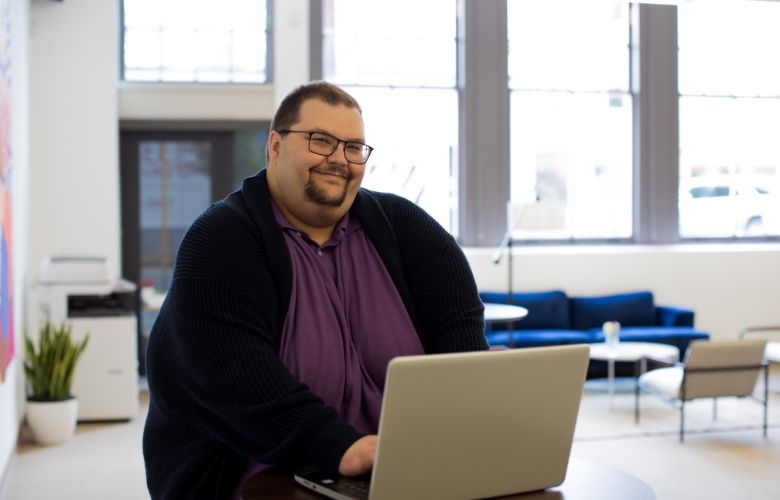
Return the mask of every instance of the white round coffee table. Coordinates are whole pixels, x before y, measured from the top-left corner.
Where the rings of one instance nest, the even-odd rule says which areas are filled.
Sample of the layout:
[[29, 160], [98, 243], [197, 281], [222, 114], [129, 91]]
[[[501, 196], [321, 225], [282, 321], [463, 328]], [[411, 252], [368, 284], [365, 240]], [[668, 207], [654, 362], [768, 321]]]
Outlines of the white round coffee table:
[[526, 308], [514, 305], [494, 303], [484, 303], [484, 317], [486, 322], [507, 322], [520, 320], [527, 316], [528, 312]]
[[484, 303], [484, 320], [486, 324], [497, 323], [508, 323], [508, 347], [513, 347], [513, 322], [518, 321], [524, 318], [529, 314], [526, 308], [510, 304], [492, 303]]
[[635, 383], [637, 383], [639, 375], [645, 372], [647, 358], [667, 363], [676, 363], [679, 359], [679, 348], [664, 344], [644, 342], [619, 342], [613, 346], [605, 343], [598, 343], [590, 344], [590, 359], [595, 360], [606, 361], [608, 365], [608, 387], [610, 407], [613, 408], [614, 382], [614, 368], [615, 362], [628, 362], [639, 363], [635, 372]]

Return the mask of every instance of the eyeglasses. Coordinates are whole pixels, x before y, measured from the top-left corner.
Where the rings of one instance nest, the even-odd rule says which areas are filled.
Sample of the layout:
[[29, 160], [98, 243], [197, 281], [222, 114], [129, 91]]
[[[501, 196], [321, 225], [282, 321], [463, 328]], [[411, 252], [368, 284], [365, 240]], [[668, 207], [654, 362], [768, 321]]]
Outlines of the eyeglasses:
[[330, 156], [338, 147], [339, 143], [344, 143], [344, 152], [346, 160], [351, 163], [360, 164], [365, 164], [374, 148], [362, 143], [351, 141], [344, 141], [325, 133], [319, 132], [293, 130], [288, 129], [276, 131], [281, 134], [296, 133], [308, 134], [308, 148], [310, 152], [324, 156]]

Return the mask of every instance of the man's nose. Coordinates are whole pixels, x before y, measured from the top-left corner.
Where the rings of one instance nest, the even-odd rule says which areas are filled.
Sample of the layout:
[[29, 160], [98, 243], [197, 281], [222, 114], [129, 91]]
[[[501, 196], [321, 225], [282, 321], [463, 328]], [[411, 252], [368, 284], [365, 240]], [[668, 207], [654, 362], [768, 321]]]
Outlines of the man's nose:
[[333, 151], [328, 157], [330, 162], [334, 163], [338, 162], [343, 164], [347, 164], [346, 153], [346, 142], [342, 141], [339, 141], [336, 147]]

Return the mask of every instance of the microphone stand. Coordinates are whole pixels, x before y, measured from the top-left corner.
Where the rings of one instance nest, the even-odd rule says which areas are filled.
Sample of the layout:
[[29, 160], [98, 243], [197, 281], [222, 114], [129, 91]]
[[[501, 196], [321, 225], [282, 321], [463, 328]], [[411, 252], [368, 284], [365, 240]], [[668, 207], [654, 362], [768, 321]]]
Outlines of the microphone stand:
[[[513, 289], [513, 253], [512, 249], [513, 243], [511, 228], [507, 230], [501, 243], [497, 248], [492, 259], [494, 264], [498, 265], [505, 248], [507, 252], [507, 282], [508, 304], [512, 305], [514, 304]], [[508, 347], [512, 348], [514, 346], [513, 337], [513, 326], [514, 322], [510, 321], [507, 325], [508, 343]]]
[[[524, 218], [528, 205], [523, 206], [519, 215], [515, 218], [513, 215], [512, 205], [510, 201], [507, 204], [507, 229], [503, 239], [499, 246], [496, 250], [493, 257], [493, 264], [499, 264], [504, 248], [507, 250], [507, 283], [508, 303], [514, 305], [513, 266], [513, 237], [512, 232], [517, 223]], [[537, 192], [534, 197], [534, 204], [540, 201], [540, 196]]]
[[492, 260], [495, 265], [499, 264], [505, 248], [507, 252], [507, 266], [508, 270], [507, 275], [507, 283], [508, 303], [513, 304], [514, 301], [513, 296], [513, 254], [512, 250], [513, 242], [511, 231], [507, 231], [504, 236], [503, 240], [497, 248], [495, 252]]
[[[520, 208], [521, 210], [517, 217], [514, 217], [511, 202], [507, 202], [507, 229], [502, 241], [496, 250], [493, 257], [493, 263], [497, 265], [500, 261], [505, 248], [507, 252], [507, 289], [508, 299], [507, 303], [511, 305], [515, 304], [514, 296], [513, 271], [513, 237], [512, 233], [517, 223], [523, 219], [530, 204], [526, 204]], [[513, 326], [514, 322], [510, 321], [507, 325], [508, 331], [508, 343], [510, 348], [514, 347], [513, 334]], [[538, 203], [541, 197], [536, 189], [532, 204]]]

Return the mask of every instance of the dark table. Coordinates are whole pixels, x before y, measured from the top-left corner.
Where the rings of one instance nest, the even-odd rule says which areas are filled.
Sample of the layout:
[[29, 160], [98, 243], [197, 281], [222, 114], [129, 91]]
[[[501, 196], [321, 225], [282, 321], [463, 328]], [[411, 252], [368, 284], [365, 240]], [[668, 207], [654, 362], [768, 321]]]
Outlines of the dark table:
[[[655, 494], [649, 486], [635, 476], [608, 465], [581, 459], [571, 458], [565, 481], [562, 485], [547, 490], [503, 497], [504, 499], [515, 498], [521, 500], [533, 500], [537, 499], [552, 500], [556, 499], [577, 500], [655, 500]], [[277, 473], [272, 470], [267, 470], [259, 473], [248, 479], [241, 491], [243, 500], [268, 499], [276, 499], [321, 500], [325, 498], [298, 485], [289, 473]]]

